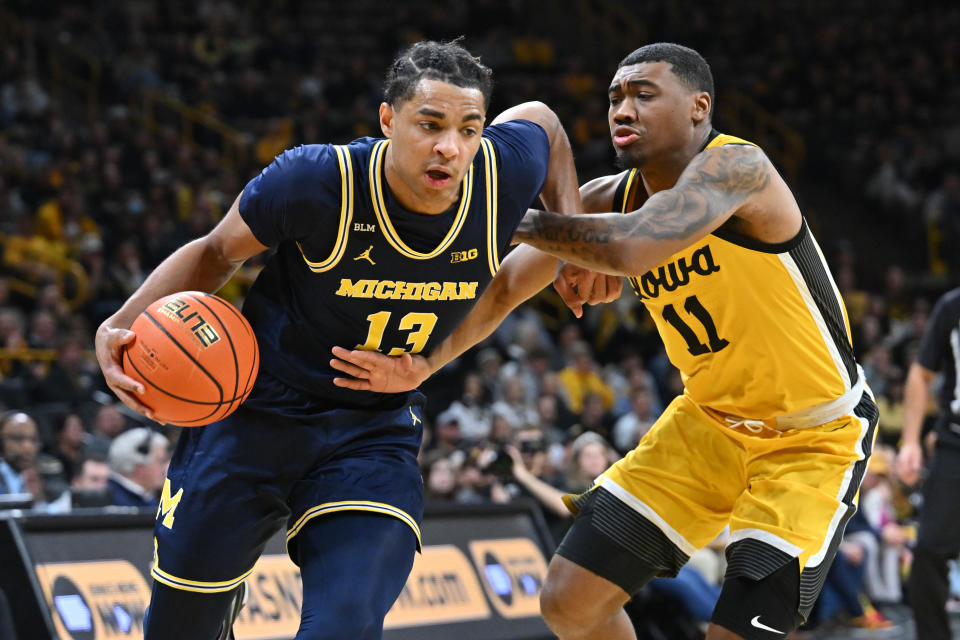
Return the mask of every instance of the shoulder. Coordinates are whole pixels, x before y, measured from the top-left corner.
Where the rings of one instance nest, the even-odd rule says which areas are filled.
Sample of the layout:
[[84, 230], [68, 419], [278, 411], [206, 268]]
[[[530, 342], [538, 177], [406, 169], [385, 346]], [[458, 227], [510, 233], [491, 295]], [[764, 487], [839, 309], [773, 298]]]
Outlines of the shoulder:
[[[361, 137], [353, 140], [344, 146], [351, 154], [364, 155], [370, 153], [377, 143], [385, 141], [385, 139], [383, 138]], [[334, 149], [335, 145], [319, 145], [322, 146], [329, 147], [331, 151]]]
[[615, 197], [620, 185], [629, 172], [629, 170], [618, 174], [605, 176], [591, 180], [580, 187], [580, 193], [584, 211], [590, 213], [609, 212], [613, 210]]
[[733, 142], [709, 147], [700, 152], [691, 163], [702, 161], [709, 159], [715, 162], [726, 162], [749, 161], [770, 163], [766, 155], [761, 148], [751, 143], [745, 142]]
[[540, 192], [547, 174], [550, 157], [550, 142], [544, 130], [537, 124], [527, 120], [517, 119], [494, 124], [485, 129], [483, 136], [493, 144], [501, 195], [516, 200], [518, 206], [525, 210]]
[[278, 182], [285, 187], [308, 184], [327, 171], [337, 167], [337, 156], [332, 145], [324, 144], [311, 144], [298, 146], [287, 150], [275, 157], [274, 161], [261, 172], [260, 177], [270, 182]]
[[960, 288], [956, 288], [942, 295], [935, 305], [931, 315], [956, 315], [960, 314]]
[[499, 151], [508, 149], [518, 153], [535, 154], [544, 152], [549, 153], [549, 140], [546, 132], [541, 125], [525, 119], [515, 119], [497, 123], [485, 128], [483, 132], [483, 137], [491, 141]]
[[766, 182], [776, 170], [767, 156], [761, 148], [751, 144], [734, 143], [707, 148], [695, 156], [688, 165], [685, 173], [691, 172], [699, 175], [706, 182], [735, 184], [742, 182], [755, 186], [755, 180]]

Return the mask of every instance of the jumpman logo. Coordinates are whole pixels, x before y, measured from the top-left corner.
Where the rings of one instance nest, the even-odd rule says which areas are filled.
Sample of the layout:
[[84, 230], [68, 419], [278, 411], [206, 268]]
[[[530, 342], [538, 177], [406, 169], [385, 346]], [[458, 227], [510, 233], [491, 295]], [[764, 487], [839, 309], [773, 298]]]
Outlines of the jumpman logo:
[[375, 265], [375, 263], [370, 256], [373, 247], [371, 244], [365, 251], [358, 256], [354, 258], [354, 261], [362, 260], [366, 260], [370, 262], [370, 264]]
[[413, 420], [413, 426], [415, 426], [422, 421], [421, 419], [417, 417], [413, 411], [412, 406], [409, 407], [409, 410], [410, 414]]

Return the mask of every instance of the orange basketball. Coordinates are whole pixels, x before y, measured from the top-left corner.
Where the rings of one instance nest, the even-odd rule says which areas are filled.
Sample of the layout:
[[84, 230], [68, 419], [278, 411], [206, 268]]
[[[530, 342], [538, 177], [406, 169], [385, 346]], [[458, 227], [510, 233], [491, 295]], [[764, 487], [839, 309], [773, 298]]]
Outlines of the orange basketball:
[[258, 372], [259, 356], [257, 341], [248, 322], [233, 305], [214, 295], [192, 291], [172, 294], [154, 302], [138, 317], [130, 328], [137, 336], [125, 349], [122, 361], [124, 372], [144, 385], [145, 391], [139, 400], [152, 409], [158, 421], [186, 427], [205, 425], [221, 419], [233, 412], [249, 395]]

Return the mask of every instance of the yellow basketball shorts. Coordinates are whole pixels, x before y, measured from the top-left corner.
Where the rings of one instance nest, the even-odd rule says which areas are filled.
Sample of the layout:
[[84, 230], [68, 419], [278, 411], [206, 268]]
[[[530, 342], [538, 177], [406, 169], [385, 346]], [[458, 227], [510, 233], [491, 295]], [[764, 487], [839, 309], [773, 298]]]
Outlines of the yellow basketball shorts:
[[[801, 569], [799, 611], [806, 619], [820, 591], [848, 519], [853, 515], [858, 491], [873, 444], [878, 413], [869, 391], [865, 391], [850, 413], [822, 425], [784, 430], [743, 425], [732, 428], [685, 396], [676, 398], [635, 449], [607, 470], [588, 493], [596, 492], [589, 523], [662, 576], [673, 576], [695, 551], [709, 543], [729, 524], [730, 530], [727, 577], [747, 577], [759, 581], [796, 558]], [[586, 501], [586, 495], [568, 497], [568, 505], [575, 510]]]

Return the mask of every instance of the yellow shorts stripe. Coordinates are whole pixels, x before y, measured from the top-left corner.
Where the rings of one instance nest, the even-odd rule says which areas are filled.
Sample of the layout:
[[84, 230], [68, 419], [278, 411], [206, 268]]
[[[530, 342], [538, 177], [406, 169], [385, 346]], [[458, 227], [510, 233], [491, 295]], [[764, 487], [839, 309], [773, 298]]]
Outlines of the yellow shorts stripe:
[[166, 585], [180, 590], [204, 593], [218, 593], [232, 590], [249, 577], [253, 570], [253, 566], [238, 577], [232, 580], [211, 582], [191, 580], [176, 577], [160, 569], [157, 541], [154, 537], [155, 554], [153, 566], [150, 572], [153, 578]]
[[420, 528], [415, 519], [404, 511], [388, 504], [370, 501], [339, 501], [318, 505], [306, 511], [288, 531], [286, 538], [286, 542], [288, 550], [290, 542], [310, 520], [321, 515], [343, 511], [366, 511], [396, 517], [411, 527], [416, 536], [418, 550], [422, 549]]

